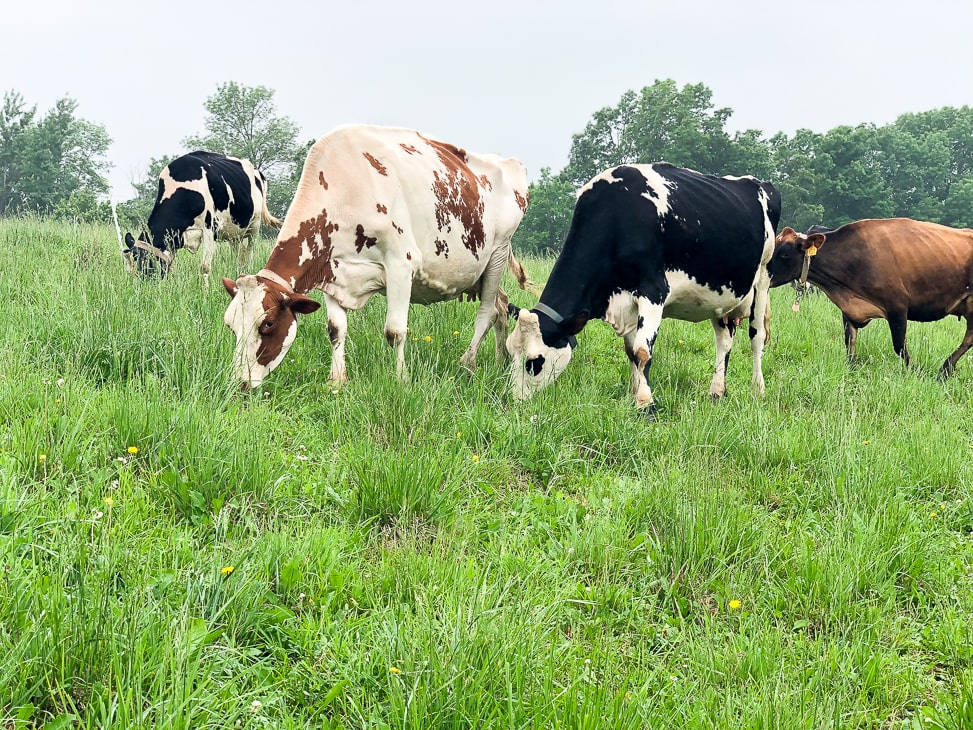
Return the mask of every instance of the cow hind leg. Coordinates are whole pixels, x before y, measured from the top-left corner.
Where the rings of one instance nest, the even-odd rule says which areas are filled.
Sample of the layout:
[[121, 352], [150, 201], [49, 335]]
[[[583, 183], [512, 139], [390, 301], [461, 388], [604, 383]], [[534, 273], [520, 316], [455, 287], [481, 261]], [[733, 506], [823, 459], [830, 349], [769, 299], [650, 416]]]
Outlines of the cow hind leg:
[[326, 294], [324, 296], [328, 322], [328, 334], [332, 349], [332, 358], [329, 376], [329, 382], [334, 385], [339, 385], [347, 381], [347, 375], [345, 357], [345, 341], [347, 333], [347, 311], [332, 297]]
[[[493, 253], [482, 276], [480, 292], [480, 305], [476, 314], [473, 337], [469, 346], [460, 359], [460, 366], [471, 372], [475, 369], [476, 355], [484, 337], [491, 327], [497, 327], [497, 301], [502, 277], [508, 258], [509, 246], [499, 246]], [[507, 359], [500, 352], [506, 353], [504, 342], [505, 334], [495, 329], [498, 339], [497, 352], [501, 359]]]
[[716, 353], [714, 374], [709, 391], [709, 395], [714, 401], [722, 398], [726, 393], [725, 379], [731, 350], [733, 345], [736, 328], [735, 320], [728, 318], [714, 318], [710, 320], [714, 330]]
[[252, 270], [252, 266], [254, 246], [254, 234], [248, 234], [239, 240], [236, 245], [237, 251], [237, 278]]
[[403, 382], [408, 379], [408, 372], [404, 355], [404, 349], [407, 336], [409, 306], [411, 299], [411, 294], [413, 270], [399, 265], [386, 266], [386, 288], [387, 310], [385, 326], [385, 336], [388, 343], [395, 351], [397, 377]]
[[856, 348], [858, 333], [858, 326], [853, 323], [847, 316], [843, 316], [844, 332], [844, 339], [845, 343], [847, 360], [849, 364], [854, 362], [856, 354]]
[[216, 240], [214, 234], [208, 230], [204, 230], [202, 234], [201, 270], [203, 275], [204, 288], [209, 291], [209, 277], [215, 252], [216, 244]]
[[904, 314], [889, 314], [888, 319], [894, 352], [901, 357], [908, 367], [911, 363], [911, 359], [908, 351], [906, 338], [907, 322], [907, 316]]
[[[750, 312], [749, 333], [753, 362], [752, 388], [754, 393], [761, 396], [765, 394], [765, 384], [762, 371], [762, 354], [769, 339], [770, 320], [769, 276], [762, 267], [758, 274], [754, 290], [752, 308]], [[724, 364], [724, 374], [728, 363], [728, 360]]]
[[498, 362], [506, 363], [510, 361], [511, 357], [506, 347], [509, 298], [501, 287], [498, 291], [493, 316], [493, 325], [496, 343], [496, 357]]
[[967, 316], [967, 329], [964, 337], [959, 347], [949, 356], [940, 369], [940, 377], [947, 378], [955, 372], [956, 365], [958, 361], [973, 345], [973, 317]]

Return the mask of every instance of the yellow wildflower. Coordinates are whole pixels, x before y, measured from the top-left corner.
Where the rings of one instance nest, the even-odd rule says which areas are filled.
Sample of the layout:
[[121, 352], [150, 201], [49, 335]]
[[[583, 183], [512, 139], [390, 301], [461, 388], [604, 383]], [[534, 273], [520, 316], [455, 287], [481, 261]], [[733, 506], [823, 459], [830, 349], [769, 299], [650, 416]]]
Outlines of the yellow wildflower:
[[458, 336], [460, 334], [459, 331], [454, 330], [453, 333], [454, 336]]
[[130, 446], [127, 448], [127, 452], [131, 455], [136, 455], [139, 451], [139, 450], [137, 446]]
[[104, 497], [103, 502], [109, 507], [113, 506], [113, 499], [111, 496], [108, 496]]
[[38, 455], [38, 460], [42, 463], [46, 462], [47, 456], [46, 454], [42, 453]]
[[472, 460], [475, 463], [479, 461], [479, 455], [473, 453]]
[[392, 674], [398, 675], [402, 673], [400, 669], [394, 666], [390, 666], [388, 671]]
[[424, 337], [424, 341], [428, 343], [432, 341], [432, 337], [428, 335]]
[[863, 440], [862, 443], [862, 445], [866, 445], [866, 446], [870, 444], [870, 440]]
[[728, 606], [730, 610], [739, 610], [742, 605], [741, 601], [737, 599], [732, 599], [734, 600], [729, 601]]
[[235, 567], [233, 566], [225, 566], [220, 571], [222, 575], [226, 575], [226, 576], [230, 575], [235, 571]]

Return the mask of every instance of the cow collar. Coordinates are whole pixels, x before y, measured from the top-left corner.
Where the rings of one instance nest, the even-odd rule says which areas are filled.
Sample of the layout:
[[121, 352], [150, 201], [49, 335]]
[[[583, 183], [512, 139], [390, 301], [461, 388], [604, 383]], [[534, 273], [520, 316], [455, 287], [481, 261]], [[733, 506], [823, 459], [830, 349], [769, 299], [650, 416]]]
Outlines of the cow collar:
[[800, 278], [797, 283], [797, 288], [802, 288], [806, 286], [807, 277], [809, 272], [810, 260], [810, 255], [806, 253], [805, 254], [802, 268], [802, 272]]
[[533, 309], [544, 314], [554, 321], [555, 324], [560, 324], [564, 318], [557, 311], [543, 303], [539, 301], [533, 308]]
[[278, 274], [268, 269], [264, 268], [257, 272], [256, 276], [264, 278], [274, 282], [284, 288], [288, 292], [293, 293], [294, 290], [290, 283]]
[[140, 240], [136, 240], [131, 248], [137, 248], [152, 254], [167, 264], [171, 266], [172, 260], [172, 254], [168, 251], [161, 250]]

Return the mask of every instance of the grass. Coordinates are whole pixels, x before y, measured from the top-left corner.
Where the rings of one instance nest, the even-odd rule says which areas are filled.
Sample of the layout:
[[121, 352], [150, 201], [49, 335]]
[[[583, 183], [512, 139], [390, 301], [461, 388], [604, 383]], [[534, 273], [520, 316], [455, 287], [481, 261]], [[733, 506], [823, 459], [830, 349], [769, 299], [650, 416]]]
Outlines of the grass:
[[[973, 421], [973, 366], [967, 357], [949, 382], [935, 379], [937, 368], [963, 336], [956, 320], [909, 326], [914, 368], [902, 367], [882, 321], [861, 331], [858, 365], [845, 364], [838, 310], [822, 296], [807, 298], [795, 314], [790, 289], [773, 291], [773, 341], [765, 355], [766, 398], [751, 397], [749, 346], [741, 336], [728, 375], [729, 396], [715, 405], [706, 396], [714, 356], [711, 327], [666, 320], [658, 338], [652, 388], [661, 408], [656, 423], [644, 421], [631, 406], [622, 344], [602, 322], [588, 327], [563, 379], [528, 403], [512, 403], [488, 337], [472, 378], [463, 377], [457, 363], [470, 337], [474, 307], [466, 302], [412, 308], [406, 356], [413, 378], [402, 386], [382, 333], [382, 301], [350, 315], [349, 384], [336, 393], [327, 384], [330, 350], [323, 316], [306, 316], [290, 354], [256, 394], [241, 395], [228, 379], [233, 337], [221, 322], [228, 298], [220, 287], [203, 292], [196, 258], [183, 251], [172, 278], [154, 284], [126, 278], [111, 229], [16, 219], [0, 221], [0, 293], [6, 303], [0, 374], [0, 728], [109, 728], [967, 728], [973, 726]], [[534, 278], [544, 278], [551, 261], [526, 261]], [[214, 272], [233, 269], [230, 251], [219, 252]], [[507, 286], [517, 304], [531, 305], [531, 296]]]

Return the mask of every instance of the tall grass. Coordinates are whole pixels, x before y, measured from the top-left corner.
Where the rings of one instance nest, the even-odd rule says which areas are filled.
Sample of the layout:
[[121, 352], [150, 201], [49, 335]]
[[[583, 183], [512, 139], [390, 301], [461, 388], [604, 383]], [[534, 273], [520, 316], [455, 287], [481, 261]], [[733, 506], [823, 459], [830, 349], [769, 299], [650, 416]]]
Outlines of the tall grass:
[[[126, 278], [112, 228], [15, 219], [0, 221], [0, 294], [5, 302], [0, 364], [0, 727], [249, 728], [609, 727], [966, 728], [973, 722], [973, 500], [973, 363], [964, 359], [951, 381], [934, 374], [962, 337], [957, 321], [910, 325], [911, 370], [892, 353], [887, 326], [879, 321], [861, 332], [858, 365], [845, 364], [838, 310], [820, 295], [791, 310], [791, 290], [773, 291], [773, 340], [765, 355], [766, 398], [751, 396], [749, 348], [743, 336], [731, 360], [728, 397], [716, 405], [706, 397], [714, 357], [710, 326], [664, 321], [651, 374], [661, 413], [654, 424], [642, 420], [629, 401], [627, 364], [619, 341], [603, 323], [590, 324], [563, 379], [527, 403], [512, 402], [488, 338], [473, 376], [462, 375], [457, 363], [471, 335], [474, 304], [412, 307], [406, 356], [413, 377], [399, 384], [382, 331], [382, 300], [350, 316], [349, 383], [338, 391], [327, 384], [330, 349], [323, 315], [304, 317], [292, 352], [256, 394], [239, 394], [228, 376], [233, 337], [222, 325], [226, 293], [202, 290], [197, 258], [182, 251], [172, 277], [155, 283]], [[534, 279], [544, 279], [551, 261], [526, 261]], [[233, 270], [232, 253], [221, 250], [214, 271]], [[517, 304], [532, 305], [531, 296], [507, 286]]]

